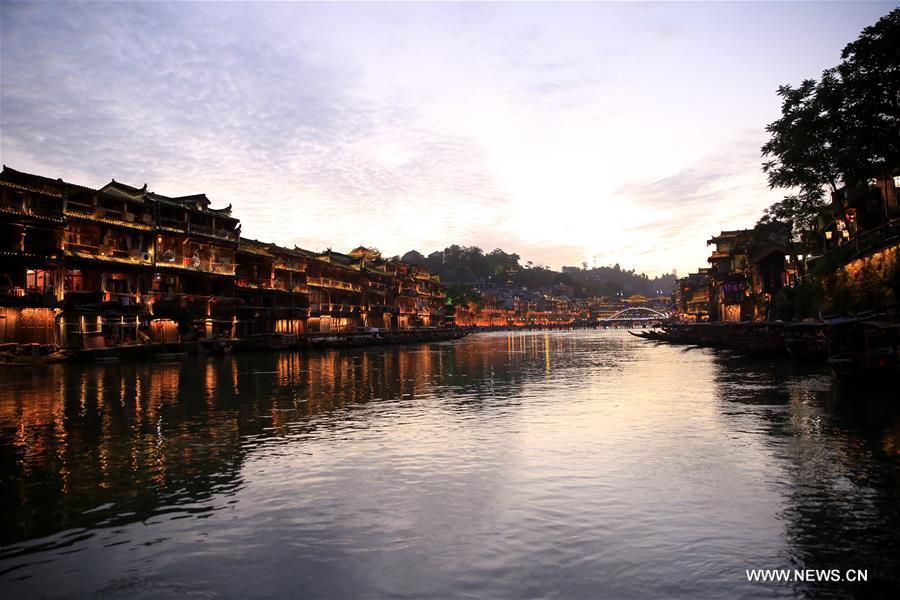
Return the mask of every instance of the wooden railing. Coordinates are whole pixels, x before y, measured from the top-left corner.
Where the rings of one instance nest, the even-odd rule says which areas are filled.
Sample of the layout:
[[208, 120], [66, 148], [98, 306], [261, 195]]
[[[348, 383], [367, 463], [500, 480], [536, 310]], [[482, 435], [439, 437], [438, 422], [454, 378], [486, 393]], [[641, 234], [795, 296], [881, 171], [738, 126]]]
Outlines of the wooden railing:
[[0, 201], [0, 210], [26, 215], [33, 216], [55, 218], [60, 218], [64, 215], [58, 210], [38, 209], [25, 203], [22, 198], [17, 201]]
[[297, 263], [292, 263], [281, 261], [274, 261], [274, 269], [278, 269], [299, 272], [306, 272], [306, 268]]
[[109, 246], [78, 243], [66, 242], [65, 247], [67, 251], [90, 255], [90, 257], [98, 259], [111, 258], [121, 261], [131, 261], [141, 264], [150, 264], [151, 260], [148, 253], [142, 252], [135, 250], [123, 250]]
[[160, 217], [158, 221], [159, 226], [182, 231], [188, 234], [197, 234], [232, 241], [237, 241], [239, 236], [237, 232], [224, 229], [215, 229], [210, 226], [190, 223], [186, 221], [168, 218], [164, 217]]
[[325, 287], [344, 290], [362, 292], [362, 285], [321, 277], [307, 277], [307, 284], [310, 286], [321, 287]]
[[296, 284], [292, 286], [288, 286], [287, 284], [276, 282], [274, 284], [267, 280], [256, 280], [240, 279], [235, 281], [235, 285], [246, 288], [287, 291], [295, 293], [308, 293], [308, 288], [304, 285]]
[[357, 305], [327, 303], [318, 303], [309, 305], [311, 310], [319, 311], [325, 313], [350, 312], [361, 313], [364, 307]]
[[857, 251], [861, 254], [873, 250], [887, 242], [897, 239], [900, 235], [900, 218], [888, 220], [878, 227], [869, 229], [858, 234], [856, 241], [851, 239], [848, 244], [856, 244]]
[[123, 306], [136, 305], [147, 305], [152, 295], [146, 293], [144, 294], [117, 292], [104, 292], [101, 298], [105, 302], [117, 302]]
[[56, 307], [58, 302], [55, 294], [45, 291], [26, 289], [18, 287], [0, 287], [0, 306], [31, 307]]
[[168, 265], [173, 267], [186, 269], [195, 271], [231, 275], [235, 274], [236, 265], [232, 263], [213, 262], [202, 258], [197, 260], [177, 254], [167, 258], [165, 251], [157, 259], [156, 264], [160, 266], [164, 266]]
[[191, 270], [204, 272], [231, 275], [234, 275], [235, 271], [235, 265], [217, 262], [213, 262], [206, 260], [195, 261], [191, 259], [184, 259], [182, 267]]

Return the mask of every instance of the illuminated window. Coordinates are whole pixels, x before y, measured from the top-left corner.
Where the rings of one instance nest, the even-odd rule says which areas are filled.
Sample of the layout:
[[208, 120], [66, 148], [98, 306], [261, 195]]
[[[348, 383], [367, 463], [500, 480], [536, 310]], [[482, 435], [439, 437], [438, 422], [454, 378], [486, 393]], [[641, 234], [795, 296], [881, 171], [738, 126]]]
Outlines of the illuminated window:
[[46, 290], [47, 286], [51, 284], [51, 278], [49, 273], [43, 270], [38, 270], [28, 269], [26, 272], [26, 287], [29, 291], [42, 292]]
[[80, 291], [84, 289], [84, 279], [81, 270], [67, 270], [64, 277], [64, 288], [68, 291]]

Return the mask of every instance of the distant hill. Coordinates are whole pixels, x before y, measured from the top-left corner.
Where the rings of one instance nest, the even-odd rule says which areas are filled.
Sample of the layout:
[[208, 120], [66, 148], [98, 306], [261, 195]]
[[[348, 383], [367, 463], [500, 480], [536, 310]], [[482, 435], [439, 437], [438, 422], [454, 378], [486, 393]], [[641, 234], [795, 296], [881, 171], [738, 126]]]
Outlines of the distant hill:
[[413, 249], [399, 258], [405, 262], [426, 267], [433, 273], [438, 274], [444, 283], [467, 285], [490, 283], [500, 286], [547, 287], [560, 284], [572, 286], [577, 296], [611, 296], [620, 292], [625, 295], [638, 294], [653, 296], [660, 290], [665, 294], [671, 293], [675, 283], [675, 275], [671, 274], [650, 278], [633, 270], [624, 270], [618, 265], [588, 269], [565, 267], [560, 272], [529, 262], [521, 264], [519, 255], [498, 249], [485, 253], [480, 247], [452, 245], [441, 251], [437, 251], [426, 256]]
[[575, 281], [583, 282], [593, 288], [604, 288], [621, 290], [626, 293], [637, 293], [647, 296], [654, 296], [660, 293], [665, 294], [671, 293], [675, 285], [676, 274], [668, 274], [651, 278], [642, 273], [637, 273], [633, 270], [623, 270], [617, 263], [616, 265], [585, 269], [573, 267], [564, 267], [563, 272], [572, 276]]

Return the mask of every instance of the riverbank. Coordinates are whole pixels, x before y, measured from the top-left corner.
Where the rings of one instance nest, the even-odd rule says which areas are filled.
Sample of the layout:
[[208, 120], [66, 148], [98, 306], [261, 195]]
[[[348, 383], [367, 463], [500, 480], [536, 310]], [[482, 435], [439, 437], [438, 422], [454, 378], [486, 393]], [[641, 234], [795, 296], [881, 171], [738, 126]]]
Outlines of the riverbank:
[[811, 320], [796, 322], [769, 321], [686, 324], [681, 323], [663, 324], [660, 328], [631, 334], [646, 340], [677, 345], [725, 349], [744, 356], [771, 357], [790, 356], [795, 359], [826, 362], [834, 375], [840, 379], [863, 382], [880, 381], [895, 382], [900, 373], [900, 324], [873, 316], [866, 318], [852, 316], [829, 319], [822, 321]]
[[243, 339], [233, 339], [217, 338], [184, 342], [129, 344], [103, 348], [63, 350], [54, 344], [6, 344], [0, 347], [0, 366], [13, 367], [69, 361], [102, 362], [114, 362], [120, 360], [149, 359], [164, 359], [191, 354], [223, 354], [233, 351], [313, 350], [322, 349], [420, 343], [458, 339], [471, 333], [466, 328], [421, 328], [389, 331], [379, 330], [352, 332], [330, 332], [298, 335], [282, 334], [266, 334]]
[[473, 333], [486, 332], [502, 332], [537, 331], [563, 331], [609, 329], [615, 330], [640, 328], [641, 329], [657, 325], [657, 322], [648, 323], [639, 320], [631, 321], [611, 322], [594, 321], [579, 323], [562, 324], [518, 326], [514, 325], [508, 326], [478, 326], [460, 327]]

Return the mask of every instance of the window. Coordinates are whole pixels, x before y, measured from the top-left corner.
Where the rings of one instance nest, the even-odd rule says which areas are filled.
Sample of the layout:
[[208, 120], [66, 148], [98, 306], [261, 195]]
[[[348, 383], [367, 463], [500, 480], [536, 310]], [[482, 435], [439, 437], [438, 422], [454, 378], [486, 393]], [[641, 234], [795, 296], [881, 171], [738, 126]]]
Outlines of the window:
[[64, 278], [64, 289], [67, 291], [80, 291], [84, 289], [84, 281], [82, 273], [80, 270], [66, 270]]
[[28, 291], [35, 292], [43, 292], [48, 284], [50, 283], [50, 278], [48, 272], [41, 270], [28, 269], [26, 272], [26, 287]]

